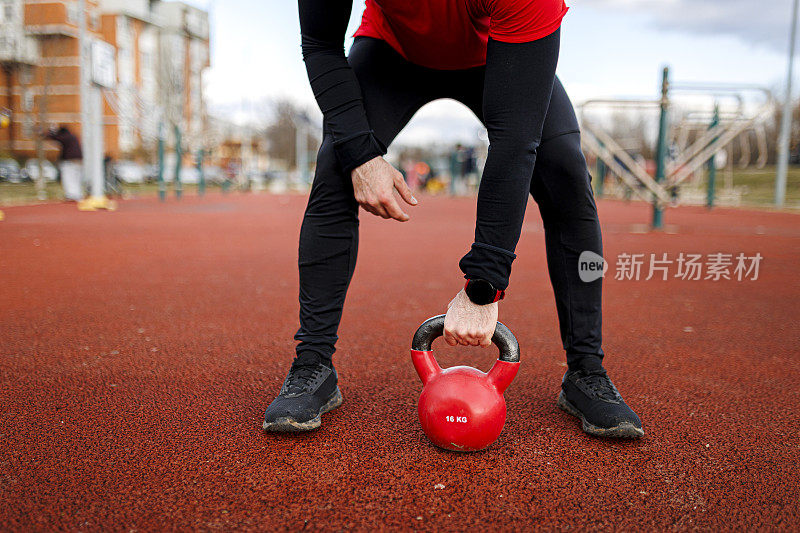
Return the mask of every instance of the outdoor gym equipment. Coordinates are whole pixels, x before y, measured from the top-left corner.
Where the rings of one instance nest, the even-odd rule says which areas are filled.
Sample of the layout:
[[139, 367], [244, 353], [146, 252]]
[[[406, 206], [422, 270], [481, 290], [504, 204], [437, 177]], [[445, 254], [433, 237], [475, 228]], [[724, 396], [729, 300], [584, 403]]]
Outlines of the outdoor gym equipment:
[[506, 406], [503, 393], [515, 377], [519, 368], [520, 350], [516, 338], [506, 326], [498, 322], [491, 341], [499, 347], [500, 355], [488, 374], [469, 366], [457, 366], [442, 370], [434, 356], [431, 347], [432, 341], [443, 335], [445, 315], [439, 315], [424, 322], [418, 329], [413, 337], [411, 354], [413, 364], [424, 386], [418, 402], [418, 414], [423, 431], [435, 445], [449, 450], [465, 452], [483, 450], [497, 440], [502, 430], [506, 417]]
[[[755, 137], [758, 156], [756, 164], [760, 169], [766, 164], [767, 146], [764, 124], [774, 110], [774, 99], [770, 91], [762, 87], [749, 85], [674, 83], [669, 80], [669, 68], [664, 68], [661, 83], [661, 95], [659, 99], [595, 99], [584, 102], [580, 107], [583, 148], [598, 159], [598, 174], [603, 175], [608, 170], [623, 183], [627, 192], [653, 204], [652, 228], [657, 229], [663, 228], [663, 211], [666, 206], [681, 203], [676, 193], [678, 186], [704, 166], [713, 169], [715, 156], [738, 139], [741, 149], [740, 166], [750, 164], [750, 135]], [[655, 172], [652, 176], [640, 161], [635, 160], [621, 144], [598, 125], [585, 120], [586, 109], [601, 107], [607, 109], [651, 109], [659, 111], [655, 159]], [[713, 101], [714, 107], [704, 112], [676, 106], [675, 93], [689, 98], [690, 105], [695, 105], [698, 98]], [[677, 128], [671, 126], [671, 117], [678, 108], [687, 113]], [[710, 207], [714, 204], [714, 180], [709, 178], [706, 204]], [[720, 101], [729, 103], [724, 110], [719, 105]], [[695, 133], [693, 142], [689, 143], [690, 133]], [[598, 193], [602, 194], [602, 187], [598, 185]]]

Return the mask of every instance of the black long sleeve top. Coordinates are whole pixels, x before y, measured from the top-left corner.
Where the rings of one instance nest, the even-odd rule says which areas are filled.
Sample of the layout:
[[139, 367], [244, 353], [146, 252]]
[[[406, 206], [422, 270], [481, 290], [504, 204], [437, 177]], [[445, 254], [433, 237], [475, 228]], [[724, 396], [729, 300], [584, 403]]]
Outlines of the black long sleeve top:
[[[505, 289], [508, 285], [515, 250], [520, 236], [538, 146], [554, 80], [559, 48], [559, 30], [548, 36], [531, 42], [511, 43], [488, 39], [483, 102], [484, 123], [488, 131], [490, 145], [478, 196], [474, 244], [458, 265], [468, 279], [488, 279], [497, 289]], [[356, 76], [348, 64], [344, 52], [344, 38], [352, 7], [352, 0], [299, 0], [302, 51], [311, 87], [333, 139], [335, 152], [343, 171], [349, 174], [353, 169], [386, 151], [370, 129]]]

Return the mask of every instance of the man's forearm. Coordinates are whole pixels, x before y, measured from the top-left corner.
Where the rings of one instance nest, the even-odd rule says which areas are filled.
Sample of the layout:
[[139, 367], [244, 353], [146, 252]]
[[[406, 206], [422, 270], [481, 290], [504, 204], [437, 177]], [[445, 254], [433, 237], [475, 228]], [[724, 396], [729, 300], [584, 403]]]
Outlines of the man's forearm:
[[299, 0], [299, 9], [303, 56], [313, 93], [324, 116], [326, 125], [334, 140], [334, 147], [340, 164], [346, 173], [376, 156], [384, 154], [385, 150], [373, 135], [367, 119], [358, 82], [344, 55], [344, 38], [352, 6], [352, 0]]
[[486, 279], [499, 289], [505, 289], [508, 285], [514, 254], [521, 232], [536, 155], [552, 89], [558, 57], [560, 31], [556, 32], [547, 37], [530, 43], [505, 43], [489, 39], [484, 92], [484, 121], [488, 131], [490, 147], [478, 195], [475, 240], [469, 253], [462, 258], [460, 266], [466, 277]]

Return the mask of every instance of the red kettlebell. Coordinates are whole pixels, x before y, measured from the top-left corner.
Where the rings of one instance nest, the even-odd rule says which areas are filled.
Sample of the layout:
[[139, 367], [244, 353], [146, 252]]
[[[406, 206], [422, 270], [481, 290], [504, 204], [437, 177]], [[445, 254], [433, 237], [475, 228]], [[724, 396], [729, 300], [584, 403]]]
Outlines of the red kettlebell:
[[500, 355], [488, 374], [470, 366], [459, 366], [443, 369], [438, 365], [431, 348], [432, 341], [443, 335], [445, 314], [427, 320], [418, 329], [413, 338], [411, 354], [414, 366], [424, 386], [418, 404], [418, 414], [423, 431], [435, 445], [449, 450], [466, 452], [485, 449], [500, 436], [506, 417], [506, 406], [503, 393], [513, 380], [519, 368], [520, 353], [518, 341], [506, 326], [498, 322], [491, 341], [500, 348]]

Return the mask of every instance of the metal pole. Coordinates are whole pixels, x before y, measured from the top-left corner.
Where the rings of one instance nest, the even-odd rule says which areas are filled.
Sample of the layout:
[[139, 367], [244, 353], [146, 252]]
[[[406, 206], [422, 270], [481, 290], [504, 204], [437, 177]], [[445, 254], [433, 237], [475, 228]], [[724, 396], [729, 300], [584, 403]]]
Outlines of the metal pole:
[[[595, 194], [598, 198], [602, 198], [604, 194], [604, 185], [605, 177], [607, 172], [605, 164], [601, 157], [596, 157], [596, 171]], [[601, 142], [601, 147], [603, 146]]]
[[166, 186], [164, 178], [165, 158], [165, 126], [163, 121], [160, 121], [158, 128], [158, 194], [161, 201], [166, 201]]
[[239, 191], [244, 191], [249, 189], [250, 158], [251, 138], [246, 126], [242, 126], [240, 158], [240, 165], [238, 177], [238, 187]]
[[461, 166], [459, 163], [459, 150], [452, 150], [450, 157], [450, 177], [449, 192], [450, 196], [456, 196], [456, 182], [459, 177], [459, 173]]
[[794, 0], [793, 5], [789, 49], [789, 58], [788, 62], [785, 99], [783, 107], [783, 112], [779, 141], [779, 151], [776, 176], [775, 193], [775, 206], [784, 206], [785, 200], [790, 143], [792, 118], [792, 88], [793, 66], [797, 28], [798, 8], [799, 0]]
[[241, 127], [241, 136], [240, 163], [239, 172], [237, 178], [237, 183], [239, 191], [245, 191], [249, 186], [250, 142], [250, 135], [248, 130], [249, 122], [249, 117], [247, 113], [247, 104], [243, 99], [241, 102], [241, 109], [243, 117], [243, 123]]
[[96, 200], [104, 198], [105, 194], [105, 188], [103, 168], [104, 150], [104, 122], [103, 103], [101, 89], [93, 84], [90, 88], [90, 100], [92, 108], [92, 137], [93, 145], [91, 154], [92, 158], [90, 162], [91, 172], [90, 171], [91, 180], [90, 185], [91, 197]]
[[[715, 155], [712, 155], [707, 164], [708, 172], [707, 195], [706, 205], [708, 209], [714, 208], [716, 172], [716, 164]], [[719, 123], [719, 108], [718, 104], [715, 104], [713, 117], [711, 122], [709, 125], [709, 130], [714, 129]], [[720, 137], [716, 136], [711, 142], [714, 143]]]
[[308, 183], [309, 179], [308, 172], [308, 149], [307, 142], [308, 132], [307, 127], [308, 119], [305, 113], [300, 113], [295, 117], [296, 137], [296, 155], [296, 165], [298, 173], [298, 179], [300, 183], [304, 185]]
[[180, 174], [181, 174], [182, 160], [183, 153], [182, 150], [182, 138], [180, 126], [176, 124], [174, 127], [175, 135], [175, 154], [176, 158], [175, 167], [175, 183], [174, 181], [176, 199], [180, 199], [182, 196], [182, 186]]
[[[38, 135], [36, 141], [36, 154], [38, 170], [38, 177], [36, 181], [37, 197], [40, 200], [47, 200], [46, 181], [44, 174], [44, 148], [42, 135]], [[44, 81], [43, 92], [39, 99], [38, 112], [38, 121], [39, 127], [43, 130], [45, 126], [47, 113], [51, 69], [48, 67], [44, 67]]]
[[[83, 161], [83, 172], [84, 176], [91, 177], [90, 170], [94, 155], [92, 151], [94, 147], [90, 135], [91, 125], [89, 94], [88, 57], [88, 46], [86, 16], [86, 0], [78, 0], [79, 64], [80, 96], [81, 143], [84, 154]], [[83, 182], [81, 186], [83, 190]]]
[[203, 148], [199, 148], [197, 155], [197, 159], [196, 163], [199, 176], [198, 189], [198, 195], [202, 197], [205, 193], [206, 184], [203, 163], [205, 153]]
[[298, 183], [303, 183], [302, 164], [301, 146], [302, 142], [302, 130], [300, 117], [298, 115], [294, 117], [295, 127], [295, 164], [297, 172], [297, 177]]
[[6, 77], [6, 105], [4, 109], [9, 110], [4, 115], [7, 125], [2, 127], [8, 127], [8, 130], [9, 151], [13, 154], [15, 153], [15, 132], [14, 127], [15, 117], [11, 110], [15, 108], [14, 101], [13, 78], [14, 66], [7, 63], [2, 65], [1, 64], [2, 70]]
[[[669, 84], [669, 68], [664, 66], [662, 77], [660, 112], [659, 132], [656, 155], [656, 168], [655, 181], [660, 184], [664, 182], [666, 174], [666, 167], [668, 127], [668, 118], [669, 102], [668, 98]], [[653, 229], [661, 229], [663, 226], [663, 210], [657, 197], [653, 194], [653, 214], [652, 225]]]

